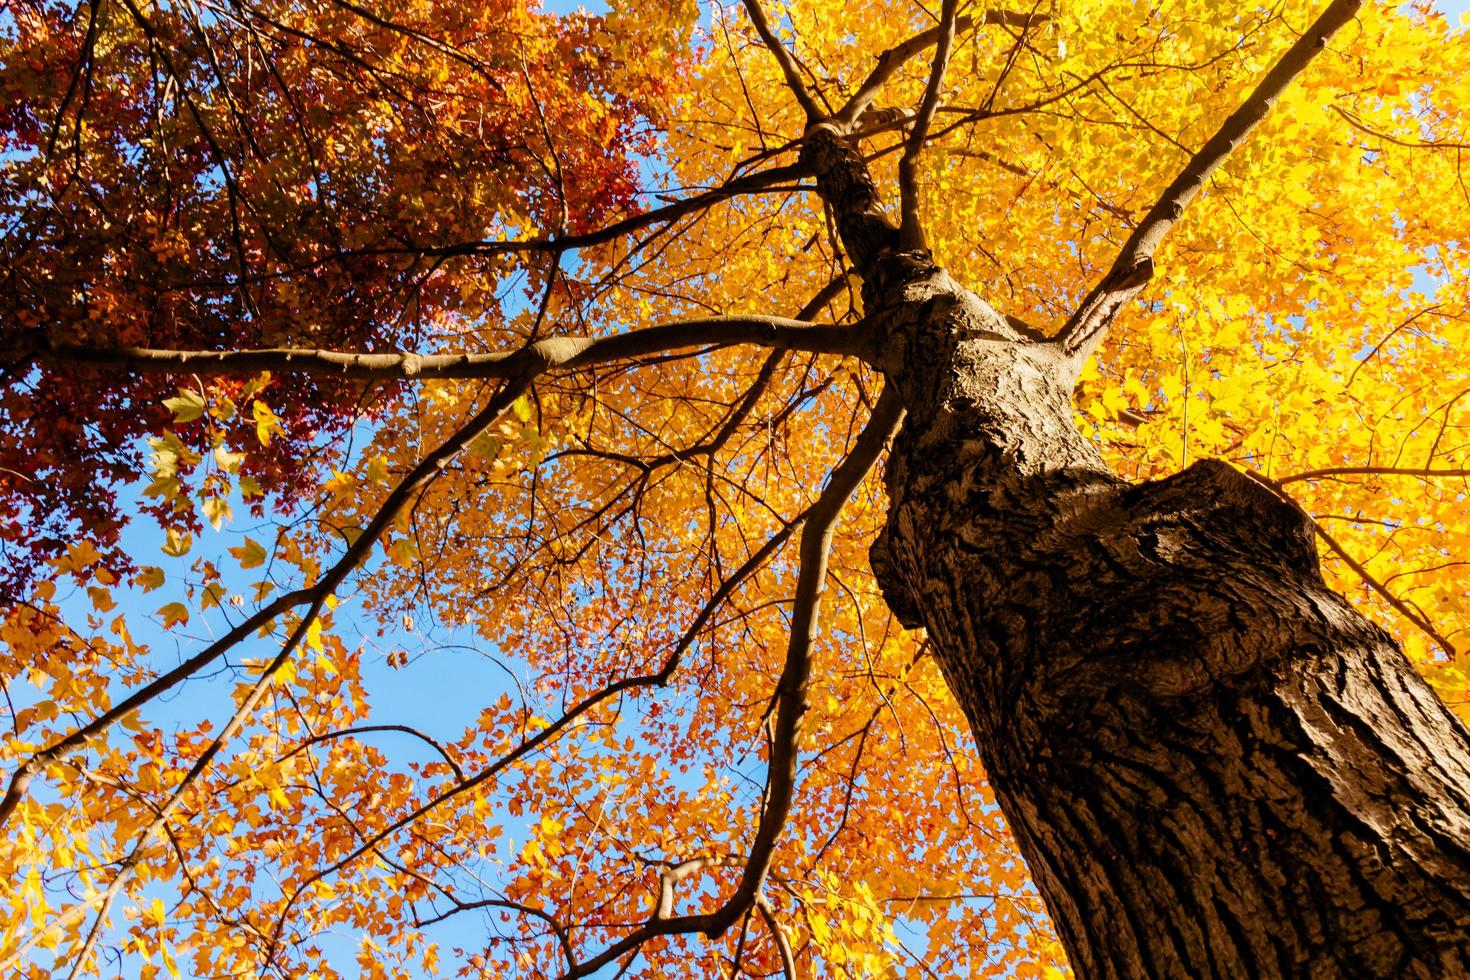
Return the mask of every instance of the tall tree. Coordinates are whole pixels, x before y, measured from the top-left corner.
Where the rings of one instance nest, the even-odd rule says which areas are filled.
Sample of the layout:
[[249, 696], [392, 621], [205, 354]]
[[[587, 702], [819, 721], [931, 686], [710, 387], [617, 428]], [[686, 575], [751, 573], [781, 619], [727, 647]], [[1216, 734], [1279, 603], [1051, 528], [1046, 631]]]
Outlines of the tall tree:
[[221, 975], [933, 974], [1004, 975], [1456, 975], [1470, 970], [1470, 737], [1452, 711], [1465, 705], [1467, 443], [1465, 104], [1470, 42], [1427, 6], [1229, 9], [1190, 0], [1153, 8], [1112, 0], [1019, 10], [856, 3], [707, 11], [671, 4], [557, 18], [517, 4], [107, 3], [18, 5], [6, 18], [4, 413], [6, 792], [4, 970], [41, 976], [127, 969]]

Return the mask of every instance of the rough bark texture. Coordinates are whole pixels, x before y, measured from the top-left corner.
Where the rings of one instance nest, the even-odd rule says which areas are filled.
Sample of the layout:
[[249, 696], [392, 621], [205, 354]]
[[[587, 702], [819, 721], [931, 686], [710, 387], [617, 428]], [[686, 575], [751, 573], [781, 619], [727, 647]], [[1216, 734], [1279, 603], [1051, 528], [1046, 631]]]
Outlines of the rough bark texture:
[[886, 328], [884, 365], [910, 413], [888, 464], [891, 515], [872, 557], [888, 598], [907, 624], [927, 627], [941, 667], [970, 719], [994, 789], [1079, 974], [1086, 976], [1470, 976], [1470, 738], [1382, 631], [1352, 610], [1321, 578], [1311, 530], [1297, 511], [1225, 464], [1206, 460], [1167, 480], [1134, 487], [1113, 476], [1072, 424], [1071, 373], [1056, 346], [1020, 338], [1002, 317], [919, 256], [908, 256], [911, 281], [890, 287], [869, 314]]
[[891, 607], [906, 625], [927, 627], [939, 664], [971, 723], [992, 786], [1078, 973], [1085, 977], [1470, 977], [1470, 736], [1385, 634], [1324, 584], [1307, 519], [1267, 489], [1220, 462], [1202, 461], [1171, 478], [1139, 486], [1118, 479], [1073, 424], [1072, 392], [1077, 361], [960, 286], [923, 252], [902, 251], [859, 155], [837, 132], [820, 126], [807, 134], [801, 161], [815, 176], [863, 280], [865, 322], [875, 335], [874, 356], [908, 412], [888, 462], [889, 522], [872, 549], [872, 564]]

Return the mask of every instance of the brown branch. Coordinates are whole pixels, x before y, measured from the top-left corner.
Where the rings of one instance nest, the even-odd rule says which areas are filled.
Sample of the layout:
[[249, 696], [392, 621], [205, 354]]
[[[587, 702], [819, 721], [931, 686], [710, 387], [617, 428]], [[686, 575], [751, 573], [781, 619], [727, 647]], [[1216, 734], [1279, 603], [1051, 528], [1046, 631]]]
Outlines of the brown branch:
[[302, 741], [288, 752], [276, 758], [275, 763], [280, 764], [300, 754], [314, 745], [338, 738], [370, 733], [385, 732], [396, 732], [412, 736], [432, 747], [451, 769], [457, 780], [463, 780], [465, 776], [459, 764], [442, 744], [426, 734], [410, 726], [399, 724], [376, 724], [349, 727], [310, 736]]
[[1437, 303], [1420, 310], [1408, 317], [1393, 328], [1365, 355], [1358, 359], [1344, 386], [1345, 390], [1351, 387], [1363, 366], [1379, 355], [1385, 345], [1401, 331], [1406, 329], [1426, 315], [1433, 315], [1445, 318], [1455, 319], [1454, 315], [1440, 312], [1444, 304]]
[[578, 250], [608, 243], [653, 225], [669, 224], [723, 201], [743, 194], [764, 192], [791, 180], [806, 176], [806, 171], [800, 165], [785, 165], [733, 179], [722, 185], [648, 211], [628, 217], [593, 231], [578, 234], [496, 241], [479, 240], [443, 245], [419, 245], [406, 241], [401, 244], [344, 249], [268, 273], [253, 274], [242, 280], [199, 280], [191, 285], [198, 287], [234, 287], [241, 283], [252, 285], [312, 271], [330, 264], [360, 257], [386, 257], [401, 256], [438, 259], [473, 256], [486, 257]]
[[768, 899], [762, 894], [757, 894], [754, 904], [768, 928], [777, 947], [785, 976], [790, 980], [797, 980], [797, 973], [794, 956], [788, 936], [776, 917], [775, 912]]
[[541, 909], [504, 899], [484, 899], [468, 902], [461, 902], [456, 899], [450, 898], [455, 904], [451, 909], [431, 917], [414, 919], [414, 928], [421, 928], [444, 921], [453, 916], [462, 912], [486, 908], [506, 909], [537, 918], [546, 923], [556, 937], [569, 964], [575, 966], [577, 962], [568, 932], [558, 919]]
[[489, 84], [498, 93], [504, 93], [504, 88], [486, 63], [459, 48], [412, 27], [386, 18], [363, 6], [343, 0], [332, 0], [333, 5], [347, 11], [368, 23], [418, 42], [452, 60], [460, 62]]
[[920, 107], [910, 130], [898, 168], [900, 196], [900, 210], [899, 249], [914, 251], [925, 248], [925, 237], [919, 215], [917, 176], [917, 167], [939, 99], [939, 94], [947, 68], [955, 34], [958, 0], [943, 0], [939, 30], [930, 76]]
[[807, 513], [800, 544], [800, 563], [787, 656], [777, 687], [771, 755], [767, 767], [766, 802], [736, 891], [715, 912], [671, 917], [652, 916], [644, 925], [563, 976], [563, 980], [592, 975], [657, 936], [697, 932], [713, 937], [720, 935], [745, 914], [757, 900], [770, 869], [776, 844], [791, 809], [797, 770], [799, 726], [807, 708], [806, 697], [811, 668], [810, 650], [818, 629], [819, 600], [825, 584], [827, 561], [835, 524], [843, 506], [885, 450], [902, 420], [902, 407], [896, 391], [889, 386], [881, 396], [870, 419], [848, 456], [833, 471], [827, 485]]
[[400, 380], [419, 378], [506, 379], [552, 370], [568, 370], [674, 350], [740, 344], [869, 357], [867, 333], [860, 327], [828, 325], [778, 317], [747, 315], [673, 321], [639, 330], [593, 338], [551, 337], [511, 352], [475, 354], [360, 353], [297, 348], [213, 351], [47, 344], [44, 336], [35, 335], [33, 348], [2, 351], [0, 357], [21, 359], [30, 357], [43, 364], [88, 366], [116, 373], [157, 374], [249, 375], [261, 372], [325, 374], [357, 379]]
[[1307, 31], [1298, 38], [1270, 70], [1246, 100], [1190, 160], [1123, 245], [1109, 272], [1089, 293], [1057, 336], [1057, 340], [1078, 365], [1096, 348], [1122, 306], [1139, 293], [1153, 275], [1153, 252], [1212, 175], [1266, 116], [1284, 91], [1310, 64], [1337, 30], [1354, 18], [1364, 0], [1333, 0]]
[[659, 892], [655, 913], [655, 918], [668, 919], [673, 913], [675, 898], [674, 889], [675, 885], [694, 874], [707, 868], [720, 867], [739, 867], [745, 859], [734, 855], [717, 855], [686, 860], [670, 866], [659, 874]]
[[[855, 93], [833, 118], [833, 122], [844, 130], [853, 128], [872, 103], [883, 86], [906, 62], [924, 50], [940, 41], [945, 28], [943, 24], [924, 31], [878, 55], [877, 63]], [[1025, 29], [1048, 20], [1046, 15], [997, 10], [986, 12], [981, 19], [982, 24], [1019, 27]], [[963, 32], [974, 26], [976, 20], [968, 15], [954, 19], [954, 33]]]
[[808, 126], [823, 121], [827, 116], [817, 105], [802, 79], [795, 59], [775, 35], [758, 0], [744, 0], [744, 6], [757, 32], [778, 63], [788, 86], [805, 113]]
[[1284, 485], [1293, 482], [1345, 475], [1386, 475], [1410, 477], [1424, 479], [1447, 478], [1470, 478], [1470, 468], [1404, 468], [1388, 466], [1344, 466], [1340, 467], [1328, 467], [1304, 471], [1275, 479], [1275, 484]]
[[1411, 608], [1409, 604], [1395, 595], [1337, 542], [1301, 504], [1281, 487], [1281, 483], [1251, 469], [1244, 469], [1245, 474], [1270, 490], [1304, 517], [1318, 536], [1363, 582], [1370, 590], [1377, 594], [1395, 610], [1443, 649], [1453, 659], [1458, 655], [1453, 644], [1436, 629], [1422, 614]]
[[1403, 148], [1416, 149], [1445, 150], [1449, 149], [1462, 150], [1470, 150], [1470, 144], [1451, 141], [1429, 140], [1410, 140], [1374, 129], [1364, 122], [1357, 114], [1336, 105], [1328, 105], [1328, 109], [1343, 118], [1349, 125], [1365, 134]]

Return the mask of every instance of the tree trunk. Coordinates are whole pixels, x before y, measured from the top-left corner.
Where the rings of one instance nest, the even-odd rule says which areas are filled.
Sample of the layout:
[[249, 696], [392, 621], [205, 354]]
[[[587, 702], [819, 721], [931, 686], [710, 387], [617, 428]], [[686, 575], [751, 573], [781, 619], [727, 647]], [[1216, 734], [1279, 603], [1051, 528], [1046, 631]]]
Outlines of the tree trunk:
[[1310, 527], [1296, 510], [1224, 463], [1205, 461], [1163, 481], [1131, 486], [1112, 474], [1073, 424], [1073, 370], [1053, 344], [1036, 342], [919, 255], [889, 252], [868, 269], [867, 318], [885, 331], [881, 362], [909, 412], [886, 473], [892, 508], [872, 559], [889, 602], [906, 625], [927, 627], [938, 662], [970, 721], [993, 788], [1079, 975], [1093, 976], [1470, 976], [1470, 737], [1387, 636], [1323, 583]]

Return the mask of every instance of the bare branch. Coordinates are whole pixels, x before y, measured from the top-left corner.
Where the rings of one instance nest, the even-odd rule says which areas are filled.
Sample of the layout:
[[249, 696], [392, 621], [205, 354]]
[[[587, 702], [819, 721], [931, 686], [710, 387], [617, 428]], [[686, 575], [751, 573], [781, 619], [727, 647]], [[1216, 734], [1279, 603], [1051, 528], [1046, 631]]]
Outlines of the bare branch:
[[556, 937], [564, 955], [570, 965], [576, 966], [575, 951], [565, 926], [556, 918], [543, 910], [517, 902], [504, 899], [483, 899], [469, 902], [460, 902], [456, 900], [454, 905], [447, 911], [425, 918], [416, 919], [413, 926], [420, 928], [444, 921], [453, 916], [462, 912], [488, 908], [506, 909], [536, 918], [546, 923]]
[[297, 348], [214, 351], [68, 345], [48, 346], [43, 335], [34, 336], [35, 348], [0, 352], [5, 360], [31, 357], [43, 364], [87, 365], [110, 373], [149, 374], [253, 375], [260, 372], [324, 374], [356, 379], [399, 380], [422, 378], [507, 379], [550, 370], [567, 370], [674, 350], [740, 344], [868, 357], [868, 338], [862, 327], [826, 325], [779, 317], [748, 315], [674, 321], [639, 330], [593, 338], [551, 337], [510, 352], [475, 354], [359, 353]]
[[767, 769], [766, 803], [737, 890], [715, 912], [662, 918], [655, 914], [641, 927], [566, 974], [565, 980], [594, 974], [656, 936], [696, 932], [717, 937], [743, 916], [757, 901], [771, 865], [776, 844], [791, 809], [797, 769], [797, 733], [807, 708], [806, 696], [811, 667], [810, 650], [818, 629], [819, 600], [825, 584], [828, 555], [836, 521], [844, 504], [884, 452], [901, 423], [902, 407], [895, 389], [887, 387], [849, 455], [833, 471], [826, 487], [806, 514], [800, 545], [800, 562], [786, 662], [777, 684], [776, 711], [771, 753]]
[[958, 0], [943, 0], [937, 42], [929, 80], [917, 115], [911, 128], [898, 168], [901, 218], [899, 234], [899, 248], [909, 251], [925, 248], [925, 238], [918, 211], [917, 167], [939, 99], [939, 93], [948, 64], [955, 34]]
[[707, 868], [716, 867], [739, 867], [743, 862], [742, 857], [731, 855], [717, 855], [686, 860], [665, 869], [659, 876], [659, 893], [655, 914], [655, 918], [666, 919], [672, 916], [675, 902], [675, 884]]
[[455, 759], [442, 744], [416, 728], [400, 724], [375, 724], [349, 727], [310, 736], [304, 740], [290, 751], [276, 758], [275, 763], [280, 764], [305, 751], [314, 745], [334, 739], [362, 734], [382, 732], [394, 732], [411, 735], [433, 748], [450, 768], [456, 779], [461, 780], [465, 778], [463, 770]]
[[1402, 616], [1442, 648], [1453, 660], [1458, 654], [1453, 644], [1430, 623], [1423, 615], [1393, 593], [1348, 552], [1296, 500], [1281, 487], [1281, 483], [1255, 471], [1246, 468], [1245, 474], [1270, 490], [1302, 515], [1309, 523], [1316, 534], [1364, 583], [1369, 589], [1377, 594]]
[[755, 905], [766, 924], [777, 947], [785, 976], [790, 980], [797, 980], [795, 959], [788, 936], [776, 917], [775, 912], [765, 895], [757, 895]]
[[1246, 100], [1188, 162], [1123, 245], [1109, 272], [1088, 294], [1056, 338], [1079, 365], [1103, 339], [1111, 323], [1123, 305], [1135, 296], [1152, 277], [1154, 251], [1210, 177], [1266, 116], [1289, 84], [1308, 67], [1335, 32], [1355, 17], [1364, 0], [1334, 0], [1309, 28], [1291, 45]]
[[1401, 476], [1422, 479], [1453, 478], [1470, 479], [1470, 468], [1406, 468], [1387, 466], [1341, 466], [1308, 470], [1274, 479], [1277, 485], [1284, 485], [1293, 482], [1319, 479], [1336, 476], [1355, 475], [1380, 475]]
[[775, 35], [758, 0], [744, 0], [744, 5], [754, 27], [780, 67], [788, 86], [805, 113], [808, 125], [823, 121], [827, 116], [818, 106], [802, 80], [796, 60]]
[[[872, 103], [883, 86], [907, 61], [929, 47], [938, 43], [944, 30], [943, 24], [923, 32], [881, 53], [875, 66], [856, 92], [832, 119], [843, 130], [852, 129]], [[982, 24], [1011, 26], [1025, 29], [1048, 20], [1048, 15], [1011, 11], [987, 11], [980, 20]], [[975, 25], [975, 18], [964, 16], [954, 19], [954, 33], [965, 32]]]
[[1444, 140], [1417, 140], [1401, 137], [1372, 128], [1356, 114], [1337, 105], [1330, 105], [1326, 107], [1341, 117], [1352, 127], [1365, 134], [1397, 146], [1413, 149], [1448, 150], [1470, 150], [1470, 144]]
[[[595, 230], [577, 234], [557, 235], [511, 240], [473, 240], [444, 245], [421, 245], [407, 240], [396, 244], [344, 249], [267, 273], [251, 274], [238, 282], [250, 285], [311, 271], [332, 264], [359, 257], [405, 256], [434, 259], [475, 256], [486, 257], [564, 252], [606, 244], [654, 225], [667, 225], [725, 200], [746, 194], [763, 192], [805, 175], [805, 170], [798, 165], [784, 165], [732, 179], [721, 185], [620, 220]], [[237, 286], [236, 280], [224, 281], [199, 280], [195, 286]]]

